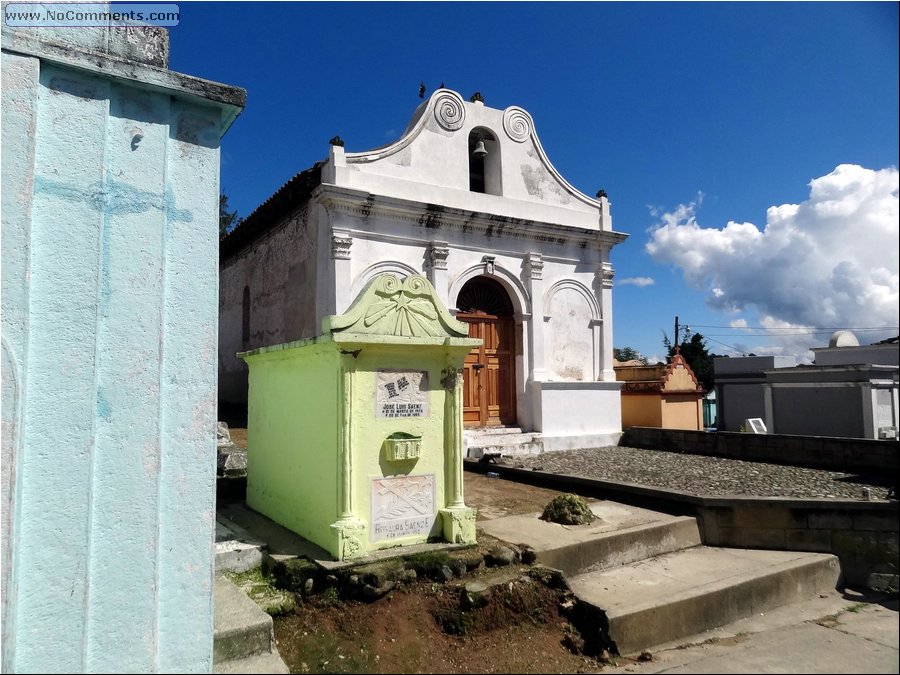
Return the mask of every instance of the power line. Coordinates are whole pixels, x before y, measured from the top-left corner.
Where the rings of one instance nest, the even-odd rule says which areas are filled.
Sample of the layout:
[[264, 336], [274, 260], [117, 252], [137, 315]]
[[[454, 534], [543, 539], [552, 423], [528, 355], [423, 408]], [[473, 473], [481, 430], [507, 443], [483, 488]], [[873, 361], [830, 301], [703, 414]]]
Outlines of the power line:
[[699, 324], [692, 322], [686, 322], [693, 327], [739, 330], [758, 330], [769, 331], [782, 330], [803, 331], [799, 334], [814, 332], [826, 332], [840, 330], [863, 331], [875, 331], [900, 330], [900, 327], [896, 326], [864, 327], [849, 327], [845, 326], [837, 327], [817, 327], [806, 329], [796, 326], [786, 327], [746, 326], [716, 325]]
[[754, 332], [720, 333], [712, 333], [708, 334], [705, 332], [701, 333], [705, 337], [713, 336], [724, 337], [761, 337], [776, 338], [798, 336], [822, 335], [831, 333], [833, 331], [809, 331], [805, 332], [798, 332], [790, 333], [784, 332], [776, 333]]
[[[721, 345], [742, 356], [745, 356], [749, 353], [742, 350], [740, 350], [732, 346], [719, 341], [712, 338], [709, 338], [711, 341]], [[704, 335], [703, 338], [708, 338], [708, 336]]]

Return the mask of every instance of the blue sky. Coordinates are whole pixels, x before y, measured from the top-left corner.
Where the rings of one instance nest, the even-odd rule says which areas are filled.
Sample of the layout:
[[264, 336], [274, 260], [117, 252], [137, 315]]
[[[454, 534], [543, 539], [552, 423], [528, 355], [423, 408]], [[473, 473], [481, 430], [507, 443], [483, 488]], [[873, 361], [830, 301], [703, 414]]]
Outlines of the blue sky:
[[417, 106], [420, 80], [432, 91], [442, 83], [466, 97], [479, 90], [490, 107], [522, 106], [532, 114], [539, 139], [555, 167], [576, 187], [590, 196], [603, 187], [611, 199], [614, 228], [631, 236], [615, 249], [614, 342], [650, 356], [661, 356], [663, 331], [672, 337], [674, 316], [709, 338], [708, 348], [718, 354], [773, 353], [808, 356], [807, 348], [826, 345], [832, 328], [855, 328], [862, 344], [898, 334], [898, 39], [898, 3], [639, 3], [441, 3], [181, 2], [181, 23], [170, 30], [172, 69], [248, 89], [247, 108], [222, 141], [222, 188], [243, 217], [296, 173], [326, 156], [330, 137], [341, 135], [349, 152], [369, 149], [397, 139]]

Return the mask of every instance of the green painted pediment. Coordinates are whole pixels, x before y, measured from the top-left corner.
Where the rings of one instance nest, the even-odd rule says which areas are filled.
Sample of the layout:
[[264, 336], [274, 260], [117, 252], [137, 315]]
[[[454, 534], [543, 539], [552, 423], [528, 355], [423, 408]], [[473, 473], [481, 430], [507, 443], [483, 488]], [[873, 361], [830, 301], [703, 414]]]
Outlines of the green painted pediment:
[[468, 337], [467, 325], [454, 319], [443, 305], [429, 281], [422, 276], [410, 276], [403, 280], [392, 274], [383, 274], [371, 280], [356, 299], [346, 313], [326, 319], [325, 331], [333, 334], [342, 333], [357, 335], [374, 335], [421, 338], [451, 338]]

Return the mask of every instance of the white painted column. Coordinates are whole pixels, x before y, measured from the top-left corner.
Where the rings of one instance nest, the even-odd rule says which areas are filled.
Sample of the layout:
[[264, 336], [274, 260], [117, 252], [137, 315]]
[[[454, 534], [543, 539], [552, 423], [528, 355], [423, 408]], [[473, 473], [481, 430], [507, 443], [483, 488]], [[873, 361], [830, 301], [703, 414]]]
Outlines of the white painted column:
[[536, 253], [529, 253], [523, 263], [523, 270], [524, 278], [531, 300], [531, 312], [530, 331], [528, 342], [529, 369], [528, 378], [533, 381], [541, 381], [546, 380], [544, 339], [545, 335], [544, 326], [544, 287], [542, 275], [544, 264], [540, 254]]
[[600, 306], [602, 323], [600, 327], [601, 332], [599, 353], [600, 381], [615, 381], [616, 377], [613, 367], [613, 323], [612, 292], [614, 273], [614, 269], [611, 263], [604, 261], [596, 273], [598, 283], [594, 285], [598, 288], [600, 297], [598, 299]]
[[334, 285], [335, 301], [334, 314], [341, 314], [347, 311], [354, 298], [351, 295], [352, 275], [350, 250], [353, 242], [350, 232], [336, 228], [332, 230], [331, 243], [331, 255], [334, 267]]
[[435, 289], [437, 294], [444, 306], [449, 308], [455, 306], [455, 302], [451, 304], [449, 296], [448, 265], [447, 261], [450, 250], [448, 242], [434, 241], [429, 244], [426, 256], [426, 268], [427, 278]]

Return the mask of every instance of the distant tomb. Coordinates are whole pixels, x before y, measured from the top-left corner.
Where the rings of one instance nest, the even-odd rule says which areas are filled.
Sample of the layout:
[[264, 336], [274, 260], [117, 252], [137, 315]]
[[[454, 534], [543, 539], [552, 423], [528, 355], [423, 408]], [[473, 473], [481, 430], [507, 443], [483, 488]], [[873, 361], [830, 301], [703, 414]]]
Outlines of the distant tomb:
[[764, 421], [760, 418], [749, 418], [745, 420], [744, 426], [744, 430], [749, 433], [758, 434], [767, 434], [767, 429]]

